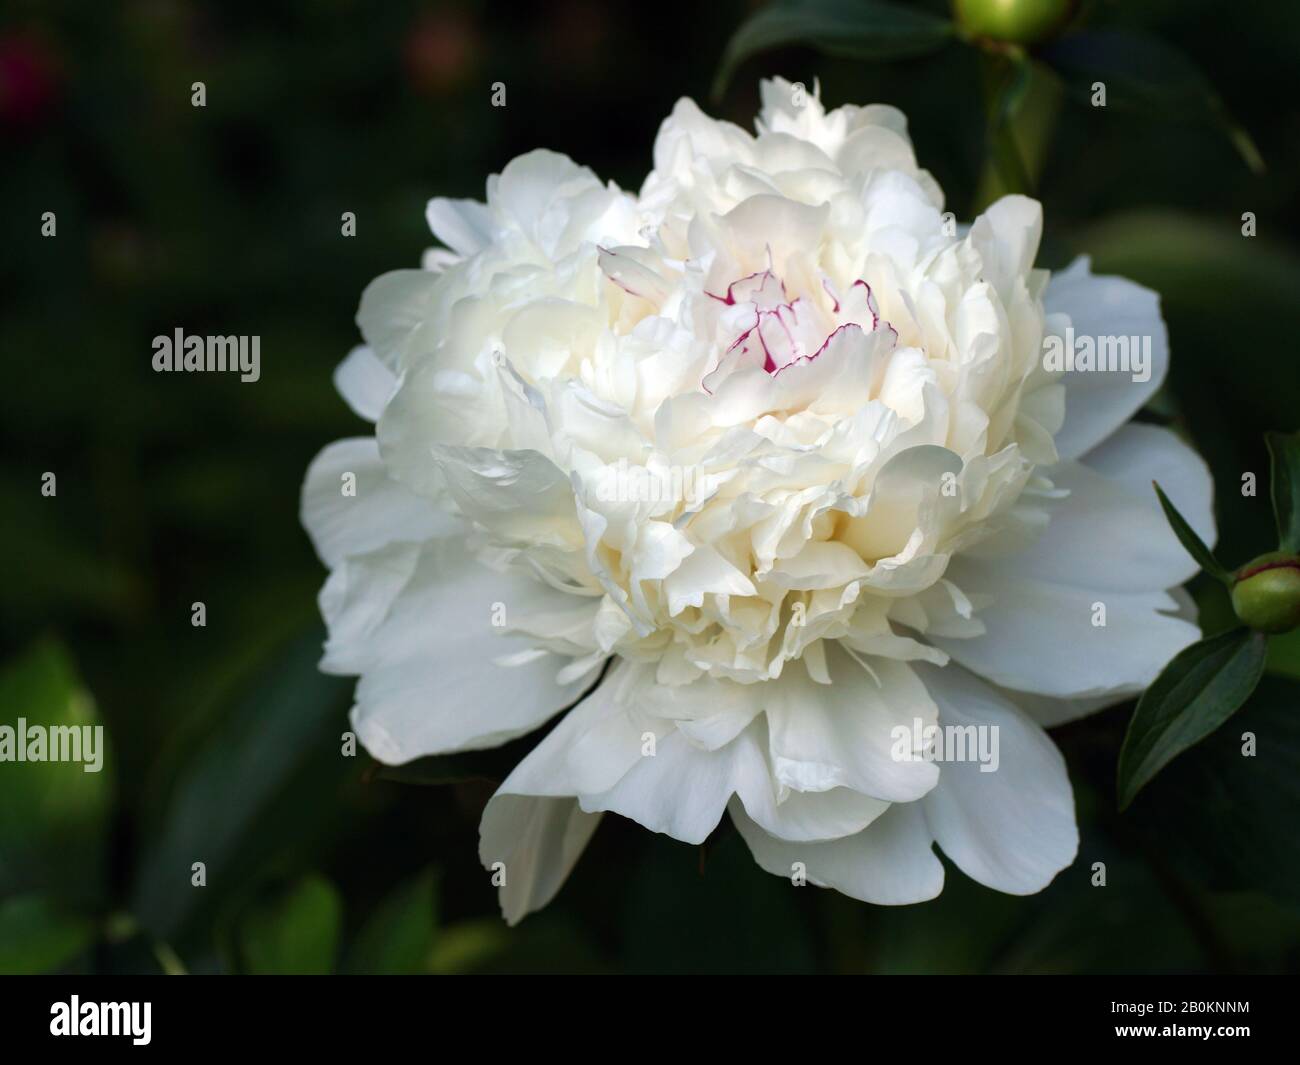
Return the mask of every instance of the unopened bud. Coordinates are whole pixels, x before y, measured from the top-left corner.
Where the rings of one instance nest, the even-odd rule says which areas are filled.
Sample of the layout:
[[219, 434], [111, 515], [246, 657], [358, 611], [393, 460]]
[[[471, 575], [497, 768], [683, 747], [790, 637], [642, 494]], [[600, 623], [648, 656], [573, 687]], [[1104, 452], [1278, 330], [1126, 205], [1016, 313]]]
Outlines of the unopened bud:
[[953, 0], [953, 7], [958, 23], [971, 36], [987, 38], [996, 41], [1027, 45], [1040, 41], [1065, 23], [1075, 8], [1075, 0]]
[[1267, 633], [1284, 633], [1300, 625], [1300, 557], [1282, 552], [1272, 552], [1261, 556], [1238, 570], [1231, 591], [1232, 603], [1237, 616], [1250, 628]]

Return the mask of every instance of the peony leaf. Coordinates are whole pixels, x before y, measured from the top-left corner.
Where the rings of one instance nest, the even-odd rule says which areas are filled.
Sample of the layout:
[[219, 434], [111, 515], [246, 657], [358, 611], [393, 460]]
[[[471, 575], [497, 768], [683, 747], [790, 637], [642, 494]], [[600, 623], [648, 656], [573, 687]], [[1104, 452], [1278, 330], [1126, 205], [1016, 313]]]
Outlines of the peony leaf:
[[[321, 636], [312, 630], [278, 650], [246, 679], [206, 736], [190, 739], [182, 762], [158, 780], [152, 801], [164, 812], [145, 840], [131, 910], [153, 937], [172, 942], [197, 926], [224, 901], [245, 890], [261, 872], [325, 829], [338, 812], [346, 786], [359, 774], [362, 759], [341, 756], [341, 738], [352, 685], [316, 670]], [[203, 862], [207, 888], [201, 891], [189, 889], [195, 862]]]
[[1259, 174], [1265, 167], [1251, 136], [1235, 121], [1200, 68], [1180, 50], [1152, 36], [1116, 30], [1098, 30], [1070, 34], [1043, 49], [1038, 56], [1059, 72], [1076, 95], [1086, 100], [1092, 97], [1094, 83], [1104, 83], [1107, 106], [1152, 114], [1162, 118], [1191, 118], [1219, 126], [1227, 135], [1251, 170]]
[[760, 11], [740, 26], [727, 44], [713, 87], [714, 98], [720, 97], [739, 65], [754, 55], [770, 49], [790, 45], [806, 45], [833, 57], [871, 60], [888, 60], [917, 56], [938, 50], [956, 35], [953, 23], [931, 14], [880, 0], [782, 0]]
[[1120, 752], [1117, 781], [1120, 809], [1126, 808], [1141, 789], [1170, 761], [1216, 729], [1241, 707], [1259, 682], [1265, 664], [1267, 641], [1263, 635], [1241, 628], [1201, 641], [1183, 650], [1170, 662], [1139, 700]]
[[1152, 482], [1162, 508], [1169, 523], [1182, 545], [1205, 572], [1227, 585], [1231, 585], [1232, 577], [1228, 572], [1217, 560], [1211, 551], [1168, 499], [1158, 483]]
[[1151, 840], [1152, 847], [1168, 855], [1186, 876], [1199, 885], [1216, 892], [1265, 891], [1300, 913], [1300, 846], [1296, 845], [1296, 826], [1300, 824], [1300, 717], [1295, 711], [1300, 699], [1300, 684], [1286, 678], [1266, 675], [1230, 727], [1219, 730], [1166, 769], [1156, 787], [1125, 818]]
[[1271, 458], [1271, 497], [1279, 538], [1279, 550], [1300, 554], [1300, 434], [1266, 433], [1266, 439]]

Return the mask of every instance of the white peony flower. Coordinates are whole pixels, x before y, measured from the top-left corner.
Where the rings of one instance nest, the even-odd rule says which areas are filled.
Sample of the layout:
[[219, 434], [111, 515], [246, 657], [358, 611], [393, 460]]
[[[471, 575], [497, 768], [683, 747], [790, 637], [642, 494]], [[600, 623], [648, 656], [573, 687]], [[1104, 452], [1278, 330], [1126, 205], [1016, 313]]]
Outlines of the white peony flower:
[[[322, 669], [360, 676], [351, 720], [366, 749], [384, 763], [493, 746], [538, 729], [572, 706], [494, 794], [481, 819], [481, 861], [506, 873], [500, 904], [511, 923], [553, 898], [606, 810], [691, 844], [704, 841], [727, 811], [761, 867], [880, 904], [914, 903], [939, 894], [945, 874], [933, 844], [980, 884], [1017, 895], [1040, 891], [1077, 853], [1072, 793], [1063, 760], [1044, 730], [1140, 691], [1198, 632], [1173, 590], [1196, 568], [1166, 526], [1149, 484], [1156, 477], [1201, 536], [1212, 539], [1211, 484], [1204, 464], [1166, 429], [1126, 423], [1163, 381], [1168, 345], [1155, 294], [1078, 262], [1056, 278], [1033, 266], [1041, 230], [1040, 205], [1020, 195], [1000, 199], [962, 235], [943, 214], [942, 190], [916, 163], [902, 114], [887, 106], [824, 108], [780, 80], [765, 83], [756, 137], [681, 100], [654, 143], [654, 168], [638, 195], [622, 191], [553, 151], [530, 152], [487, 181], [487, 202], [431, 200], [427, 220], [441, 243], [420, 269], [386, 273], [367, 288], [357, 317], [364, 340], [335, 375], [341, 394], [377, 431], [327, 446], [306, 474], [302, 518], [330, 572], [319, 599], [329, 632]], [[1046, 369], [1044, 343], [1070, 335], [1150, 338], [1149, 374]], [[992, 727], [1000, 751], [994, 772], [972, 760], [935, 761], [936, 727]]]

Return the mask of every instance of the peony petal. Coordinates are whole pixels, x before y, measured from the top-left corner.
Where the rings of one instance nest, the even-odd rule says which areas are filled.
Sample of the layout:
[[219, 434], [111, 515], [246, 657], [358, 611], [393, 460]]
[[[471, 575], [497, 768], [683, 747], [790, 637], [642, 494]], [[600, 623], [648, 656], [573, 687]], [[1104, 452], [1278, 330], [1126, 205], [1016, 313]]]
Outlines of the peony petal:
[[430, 312], [433, 305], [438, 275], [422, 270], [407, 270], [390, 271], [373, 280], [363, 292], [356, 318], [362, 336], [377, 358], [394, 373], [399, 372], [413, 353], [431, 351], [437, 338], [430, 331]]
[[583, 543], [570, 479], [541, 453], [525, 450], [512, 451], [433, 445], [432, 456], [444, 473], [449, 493], [465, 515], [503, 539], [575, 549]]
[[922, 760], [896, 760], [892, 731], [899, 726], [911, 733], [918, 719], [922, 728], [935, 722], [937, 709], [909, 665], [879, 658], [870, 663], [879, 683], [841, 647], [831, 643], [826, 656], [832, 684], [815, 684], [800, 666], [787, 669], [767, 697], [772, 764], [778, 784], [799, 791], [824, 791], [841, 786], [883, 800], [902, 802], [916, 800], [934, 786], [939, 773], [933, 765]]
[[426, 218], [433, 235], [450, 249], [464, 257], [475, 255], [491, 243], [495, 230], [490, 211], [484, 203], [467, 199], [452, 199], [437, 197], [427, 203]]
[[919, 803], [895, 804], [856, 835], [822, 842], [793, 842], [777, 839], [758, 826], [747, 815], [737, 799], [728, 807], [733, 820], [758, 864], [768, 872], [788, 879], [802, 869], [810, 883], [835, 889], [853, 898], [879, 905], [904, 905], [933, 899], [943, 890], [944, 867], [932, 851], [932, 839]]
[[485, 806], [480, 825], [480, 860], [486, 868], [506, 877], [499, 890], [499, 901], [505, 921], [513, 926], [528, 914], [544, 907], [557, 894], [599, 824], [600, 816], [583, 812], [575, 799], [522, 796], [505, 793], [504, 785]]
[[[349, 438], [330, 444], [320, 452], [309, 467], [302, 490], [301, 519], [321, 560], [333, 568], [346, 556], [361, 554], [394, 542], [419, 542], [452, 532], [460, 524], [429, 502], [389, 478], [374, 438]], [[355, 494], [343, 494], [355, 481]]]
[[[1166, 613], [1178, 606], [1166, 592], [1086, 589], [1017, 575], [1013, 566], [999, 566], [958, 558], [949, 567], [948, 575], [969, 597], [984, 596], [990, 601], [977, 615], [987, 628], [983, 635], [968, 639], [933, 637], [934, 642], [960, 664], [1003, 687], [1058, 697], [1084, 697], [1138, 691], [1146, 687], [1172, 657], [1201, 636], [1196, 626]], [[1103, 607], [1105, 624], [1093, 624]]]
[[[1083, 457], [1083, 463], [1148, 502], [1167, 524], [1154, 493], [1153, 482], [1157, 482], [1197, 534], [1211, 547], [1218, 540], [1213, 513], [1213, 482], [1206, 462], [1172, 432], [1157, 426], [1134, 423], [1124, 426]], [[1170, 543], [1176, 542], [1171, 529], [1165, 539]], [[1169, 583], [1180, 583], [1185, 577]]]
[[1115, 371], [1068, 371], [1063, 378], [1066, 388], [1066, 419], [1056, 438], [1057, 451], [1063, 459], [1080, 457], [1119, 428], [1156, 393], [1166, 376], [1169, 358], [1167, 329], [1160, 315], [1159, 295], [1124, 278], [1092, 275], [1088, 259], [1079, 258], [1066, 270], [1052, 277], [1043, 296], [1046, 312], [1069, 314], [1076, 337], [1150, 337], [1151, 354], [1148, 381], [1134, 381], [1132, 374]]
[[503, 633], [493, 619], [516, 608], [529, 613], [547, 600], [558, 603], [570, 598], [528, 577], [491, 570], [472, 557], [462, 540], [443, 540], [427, 544], [410, 579], [392, 603], [382, 623], [369, 625], [370, 638], [349, 657], [349, 667], [362, 671], [351, 719], [362, 743], [378, 760], [396, 765], [425, 755], [491, 747], [532, 730], [578, 697], [590, 681], [589, 676], [561, 685], [555, 679], [566, 658], [543, 650], [523, 655], [537, 644], [531, 636]]
[[1211, 504], [1213, 485], [1205, 463], [1167, 430], [1145, 425], [1127, 425], [1087, 456], [1085, 462], [1065, 462], [1047, 472], [1056, 488], [1070, 493], [1064, 498], [1047, 500], [1042, 504], [1051, 517], [1041, 538], [1024, 550], [989, 562], [1022, 576], [1084, 588], [1130, 592], [1163, 590], [1188, 580], [1199, 568], [1177, 539], [1159, 505], [1151, 482], [1157, 479], [1197, 532], [1211, 544], [1215, 538]]
[[1055, 875], [1072, 862], [1079, 848], [1072, 792], [1062, 756], [1047, 734], [1020, 710], [960, 667], [922, 667], [918, 670], [939, 706], [941, 726], [963, 729], [989, 729], [984, 735], [996, 737], [996, 760], [982, 765], [976, 759], [943, 762], [938, 785], [921, 801], [928, 825], [943, 852], [974, 880], [1000, 891], [1023, 896], [1043, 889]]
[[396, 387], [396, 378], [392, 372], [367, 346], [357, 346], [334, 371], [334, 383], [336, 388], [353, 411], [371, 423], [376, 422]]
[[616, 812], [648, 828], [691, 844], [702, 843], [716, 827], [742, 773], [758, 771], [756, 759], [761, 757], [753, 746], [739, 739], [714, 752], [696, 749], [683, 734], [673, 729], [657, 743], [654, 755], [640, 758], [610, 790], [579, 797], [583, 810]]

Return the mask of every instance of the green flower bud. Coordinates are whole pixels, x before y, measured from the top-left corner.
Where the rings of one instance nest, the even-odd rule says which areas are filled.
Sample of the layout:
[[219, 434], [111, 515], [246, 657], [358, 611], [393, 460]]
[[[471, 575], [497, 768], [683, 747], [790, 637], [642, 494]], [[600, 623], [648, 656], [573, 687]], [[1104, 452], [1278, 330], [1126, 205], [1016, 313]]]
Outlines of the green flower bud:
[[1282, 552], [1272, 552], [1260, 556], [1237, 571], [1231, 591], [1231, 598], [1236, 615], [1250, 628], [1267, 633], [1284, 633], [1300, 625], [1300, 557]]
[[1025, 45], [1036, 43], [1061, 26], [1073, 12], [1076, 0], [953, 0], [954, 13], [960, 25], [971, 35], [999, 41]]

